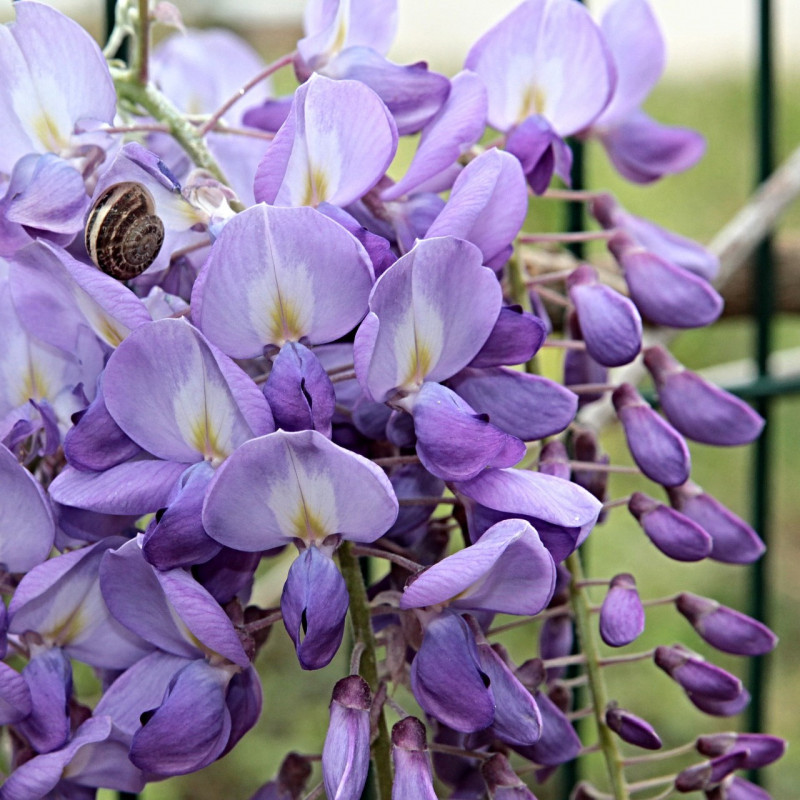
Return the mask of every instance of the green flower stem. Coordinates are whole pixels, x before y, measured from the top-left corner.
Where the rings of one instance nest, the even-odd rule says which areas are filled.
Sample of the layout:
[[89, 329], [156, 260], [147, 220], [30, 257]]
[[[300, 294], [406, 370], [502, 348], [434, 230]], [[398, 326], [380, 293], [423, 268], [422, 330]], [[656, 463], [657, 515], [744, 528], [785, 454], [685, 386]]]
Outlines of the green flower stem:
[[[112, 71], [118, 98], [145, 110], [150, 116], [166, 125], [169, 131], [197, 166], [206, 170], [227, 187], [230, 184], [194, 125], [184, 118], [180, 111], [158, 90], [151, 84], [142, 85], [134, 73], [127, 71], [119, 73]], [[231, 207], [238, 212], [244, 209], [240, 202], [230, 202]]]
[[613, 734], [605, 723], [605, 710], [607, 706], [606, 689], [602, 674], [596, 636], [590, 613], [590, 603], [584, 587], [583, 569], [579, 553], [576, 551], [567, 558], [566, 565], [573, 577], [570, 586], [570, 597], [574, 615], [574, 621], [581, 650], [585, 658], [585, 665], [598, 734], [598, 740], [604, 756], [613, 793], [615, 800], [629, 800], [629, 794], [625, 783], [622, 757]]
[[150, 24], [149, 0], [138, 0], [138, 10], [139, 16], [137, 38], [136, 67], [139, 83], [144, 86], [148, 83], [149, 77]]
[[[349, 608], [355, 642], [364, 646], [360, 661], [360, 674], [369, 685], [374, 695], [378, 691], [379, 682], [375, 640], [372, 628], [367, 594], [358, 559], [353, 552], [353, 547], [350, 542], [344, 541], [338, 551], [339, 565], [345, 580], [350, 599]], [[379, 800], [390, 800], [392, 786], [391, 765], [391, 749], [388, 728], [383, 710], [381, 710], [378, 719], [378, 735], [372, 746], [372, 755], [375, 780]]]

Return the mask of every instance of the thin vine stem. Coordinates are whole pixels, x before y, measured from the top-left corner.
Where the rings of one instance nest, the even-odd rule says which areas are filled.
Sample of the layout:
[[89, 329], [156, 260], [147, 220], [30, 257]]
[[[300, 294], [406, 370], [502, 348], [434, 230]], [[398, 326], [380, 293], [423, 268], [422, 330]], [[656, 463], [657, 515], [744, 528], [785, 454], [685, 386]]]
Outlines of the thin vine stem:
[[[350, 599], [349, 610], [356, 646], [363, 645], [360, 661], [360, 674], [369, 685], [374, 695], [378, 691], [379, 685], [378, 665], [376, 651], [376, 642], [372, 628], [370, 610], [365, 585], [357, 557], [354, 552], [354, 547], [350, 542], [344, 541], [338, 551], [339, 564], [343, 575]], [[383, 708], [378, 715], [377, 736], [372, 746], [372, 756], [378, 800], [390, 800], [392, 787], [391, 758], [391, 749], [388, 729]]]
[[630, 796], [626, 785], [622, 757], [615, 738], [605, 721], [605, 710], [608, 704], [606, 688], [601, 669], [599, 653], [595, 630], [589, 611], [590, 603], [582, 583], [584, 579], [582, 563], [577, 550], [567, 558], [566, 565], [572, 576], [570, 587], [570, 598], [574, 614], [574, 621], [580, 647], [585, 659], [585, 666], [595, 719], [598, 731], [598, 741], [604, 756], [610, 782], [615, 800], [629, 800]]

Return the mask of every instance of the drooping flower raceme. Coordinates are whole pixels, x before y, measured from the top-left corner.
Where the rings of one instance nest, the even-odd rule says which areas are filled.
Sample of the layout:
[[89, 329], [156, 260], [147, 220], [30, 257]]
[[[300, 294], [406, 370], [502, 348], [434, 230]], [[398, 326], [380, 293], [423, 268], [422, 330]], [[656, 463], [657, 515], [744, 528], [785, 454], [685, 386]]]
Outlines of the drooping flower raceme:
[[[10, 727], [1, 800], [93, 797], [98, 789], [138, 793], [148, 781], [199, 771], [232, 750], [263, 713], [276, 714], [273, 639], [287, 631], [301, 669], [334, 669], [328, 729], [313, 753], [287, 755], [276, 779], [265, 774], [251, 800], [300, 797], [313, 780], [336, 800], [358, 800], [371, 773], [381, 800], [431, 799], [443, 784], [459, 797], [532, 798], [531, 786], [593, 746], [594, 727], [577, 734], [572, 720], [592, 710], [611, 781], [603, 790], [581, 781], [574, 797], [604, 797], [636, 782], [628, 747], [686, 753], [657, 708], [637, 709], [621, 683], [615, 698], [603, 687], [605, 670], [636, 662], [651, 682], [673, 680], [700, 712], [720, 716], [738, 715], [751, 698], [739, 677], [677, 643], [632, 652], [654, 605], [671, 605], [709, 646], [737, 656], [764, 655], [777, 641], [764, 623], [678, 585], [667, 599], [654, 598], [637, 565], [620, 563], [611, 581], [584, 576], [579, 549], [600, 523], [613, 527], [626, 506], [655, 549], [653, 559], [750, 564], [765, 551], [758, 533], [695, 483], [685, 439], [732, 447], [753, 441], [764, 423], [748, 406], [675, 361], [663, 347], [642, 347], [646, 323], [697, 328], [718, 318], [723, 301], [711, 284], [719, 263], [706, 249], [625, 210], [610, 195], [590, 193], [589, 208], [616, 261], [599, 270], [537, 246], [538, 199], [555, 175], [570, 184], [570, 137], [599, 137], [621, 174], [642, 183], [690, 166], [703, 148], [697, 134], [656, 124], [639, 109], [663, 69], [663, 42], [647, 0], [615, 0], [598, 26], [577, 0], [526, 0], [477, 40], [453, 78], [387, 59], [400, 10], [395, 0], [308, 0], [298, 48], [268, 66], [235, 35], [218, 31], [169, 38], [149, 57], [149, 22], [179, 23], [170, 6], [121, 3], [107, 55], [130, 36], [131, 64], [106, 60], [88, 35], [54, 8], [19, 0], [15, 20], [0, 33], [0, 272], [0, 592], [0, 724]], [[665, 785], [714, 797], [763, 797], [735, 772], [765, 766], [784, 752], [779, 738], [745, 733], [699, 737], [699, 760], [667, 775]], [[636, 491], [617, 499], [613, 462], [583, 411], [608, 394], [624, 430]], [[653, 377], [660, 410], [612, 371], [641, 358]], [[299, 84], [289, 96], [272, 98], [269, 75], [291, 64]], [[350, 668], [340, 655], [349, 616]], [[156, 231], [156, 249], [145, 250], [144, 230]], [[403, 686], [423, 713], [405, 709]], [[506, 629], [528, 626], [506, 646]]]

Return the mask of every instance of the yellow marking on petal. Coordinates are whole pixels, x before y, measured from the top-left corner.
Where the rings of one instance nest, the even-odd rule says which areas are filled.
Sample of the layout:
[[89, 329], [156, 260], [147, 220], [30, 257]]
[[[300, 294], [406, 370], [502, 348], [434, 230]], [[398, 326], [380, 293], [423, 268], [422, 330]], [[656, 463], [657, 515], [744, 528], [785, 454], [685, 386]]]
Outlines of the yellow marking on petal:
[[330, 534], [319, 517], [310, 511], [303, 498], [294, 516], [291, 521], [295, 537], [307, 542], [320, 541]]
[[332, 55], [338, 54], [343, 48], [347, 38], [347, 25], [343, 15], [340, 21], [336, 36], [330, 51]]
[[34, 119], [33, 128], [36, 136], [48, 151], [58, 153], [67, 147], [69, 143], [61, 136], [56, 123], [50, 115], [46, 111]]
[[546, 101], [546, 96], [543, 90], [537, 85], [530, 85], [526, 90], [524, 95], [520, 113], [518, 119], [520, 123], [528, 117], [535, 114], [539, 115], [544, 113]]
[[306, 176], [306, 185], [301, 205], [311, 206], [315, 207], [324, 201], [328, 199], [328, 179], [323, 170], [318, 167], [310, 167], [309, 171]]
[[224, 450], [220, 443], [218, 434], [210, 424], [207, 413], [203, 413], [201, 418], [198, 418], [191, 427], [191, 443], [212, 465], [216, 466], [226, 459], [229, 453]]
[[24, 377], [23, 385], [20, 392], [18, 404], [22, 404], [31, 399], [39, 401], [48, 397], [48, 386], [46, 376], [38, 370], [34, 364], [29, 361], [29, 368], [27, 373]]
[[129, 331], [127, 330], [124, 332], [120, 330], [113, 324], [112, 320], [105, 318], [102, 322], [100, 329], [97, 333], [107, 344], [114, 348], [118, 347], [124, 339]]
[[269, 311], [269, 331], [271, 343], [280, 346], [289, 341], [299, 341], [305, 333], [302, 323], [302, 310], [291, 301], [278, 295], [277, 301], [271, 307]]
[[425, 377], [431, 370], [433, 361], [433, 356], [427, 343], [421, 342], [415, 335], [415, 348], [411, 358], [406, 378], [401, 384], [403, 388], [411, 389], [420, 387], [424, 381]]

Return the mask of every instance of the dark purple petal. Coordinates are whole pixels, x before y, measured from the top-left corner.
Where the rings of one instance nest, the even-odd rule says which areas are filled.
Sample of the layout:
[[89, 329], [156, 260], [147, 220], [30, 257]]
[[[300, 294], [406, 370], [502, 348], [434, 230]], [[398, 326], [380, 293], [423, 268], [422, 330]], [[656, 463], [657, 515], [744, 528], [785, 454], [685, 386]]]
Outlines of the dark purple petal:
[[637, 520], [650, 541], [663, 553], [669, 557], [679, 561], [698, 561], [709, 556], [712, 551], [712, 538], [701, 526], [685, 515], [639, 492], [631, 494], [628, 506], [630, 512]]
[[746, 615], [720, 604], [716, 601], [689, 593], [681, 593], [675, 600], [676, 607], [689, 621], [701, 637], [711, 645], [724, 652], [749, 656], [762, 655], [772, 650], [777, 644], [777, 637], [762, 623]]
[[654, 662], [676, 681], [687, 693], [712, 700], [729, 701], [736, 699], [742, 691], [741, 681], [735, 676], [682, 648], [661, 646], [655, 649]]
[[206, 561], [218, 553], [222, 547], [207, 535], [202, 527], [201, 512], [207, 488], [215, 472], [208, 462], [203, 461], [189, 467], [181, 477], [165, 510], [160, 510], [148, 524], [142, 544], [142, 550], [147, 561], [160, 570], [167, 570], [182, 566], [186, 567]]
[[569, 463], [569, 455], [563, 442], [557, 439], [552, 439], [544, 444], [540, 452], [538, 466], [539, 472], [566, 480], [570, 480], [571, 470]]
[[31, 699], [31, 713], [15, 725], [19, 733], [28, 740], [33, 748], [40, 753], [47, 753], [62, 747], [68, 740], [70, 733], [69, 701], [72, 693], [72, 669], [70, 659], [58, 648], [44, 650], [33, 656], [23, 670], [22, 675], [28, 685]]
[[651, 750], [659, 750], [662, 746], [662, 741], [650, 724], [626, 710], [611, 704], [607, 709], [605, 715], [606, 725], [624, 741], [635, 746]]
[[708, 795], [709, 800], [772, 800], [772, 796], [764, 789], [738, 776], [734, 776], [723, 782], [719, 788], [721, 793], [718, 795], [710, 793]]
[[436, 800], [426, 741], [425, 727], [416, 717], [405, 717], [393, 726], [391, 734], [392, 756], [394, 767], [394, 777], [392, 789], [392, 800]]
[[315, 429], [330, 439], [331, 433], [331, 423], [335, 406], [335, 394], [333, 384], [314, 353], [300, 343], [290, 342], [283, 346], [273, 362], [273, 366], [263, 390], [272, 411], [276, 426], [288, 431]]
[[743, 688], [732, 700], [719, 700], [700, 693], [686, 693], [692, 704], [704, 713], [714, 716], [735, 716], [739, 714], [746, 708], [749, 703], [751, 698], [746, 689]]
[[745, 522], [691, 481], [686, 484], [669, 490], [670, 503], [679, 511], [702, 527], [712, 539], [713, 546], [710, 557], [721, 562], [742, 564], [751, 563], [761, 557], [765, 549], [765, 545], [754, 530]]
[[448, 380], [448, 385], [454, 390], [478, 413], [487, 415], [492, 424], [509, 434], [525, 441], [530, 441], [555, 435], [563, 430], [573, 421], [578, 405], [577, 396], [557, 383], [542, 376], [501, 367], [491, 367], [483, 369], [467, 367]]
[[695, 165], [705, 151], [705, 138], [695, 130], [674, 126], [668, 126], [658, 123], [643, 112], [639, 111], [630, 115], [618, 125], [599, 134], [600, 140], [604, 145], [612, 163], [624, 178], [637, 183], [648, 183], [667, 175], [684, 171]]
[[94, 400], [80, 415], [78, 421], [67, 433], [64, 439], [64, 449], [68, 462], [77, 469], [87, 471], [103, 471], [130, 459], [142, 452], [141, 447], [128, 437], [117, 424], [106, 408], [101, 386], [99, 386]]
[[540, 348], [547, 334], [546, 326], [540, 318], [522, 310], [520, 306], [503, 306], [487, 341], [467, 367], [480, 368], [521, 364], [532, 358]]
[[[546, 617], [539, 631], [539, 655], [542, 660], [560, 658], [569, 655], [573, 652], [574, 638], [574, 628], [572, 619], [568, 614]], [[562, 677], [566, 672], [566, 666], [546, 668], [546, 679], [548, 684]]]
[[302, 551], [290, 568], [281, 597], [281, 607], [284, 625], [295, 646], [299, 662], [304, 669], [318, 669], [327, 665], [338, 651], [344, 632], [344, 622], [349, 603], [349, 597], [343, 577], [331, 558], [321, 553], [317, 547], [311, 546]]
[[440, 110], [450, 94], [450, 81], [443, 75], [429, 70], [425, 61], [405, 66], [394, 64], [370, 47], [353, 46], [345, 48], [318, 72], [323, 75], [338, 80], [353, 80], [368, 86], [381, 98], [394, 119], [399, 136], [403, 136], [419, 132]]
[[422, 644], [411, 665], [411, 687], [417, 701], [427, 713], [458, 731], [471, 732], [482, 730], [493, 722], [495, 711], [495, 703], [487, 677], [481, 669], [476, 644], [467, 624], [462, 617], [446, 610], [427, 624]]
[[262, 691], [261, 680], [255, 667], [251, 664], [243, 670], [235, 674], [228, 685], [225, 701], [231, 717], [231, 731], [226, 745], [223, 751], [223, 755], [230, 751], [238, 742], [257, 722], [262, 709]]
[[482, 671], [488, 676], [496, 707], [492, 728], [493, 734], [505, 742], [523, 746], [532, 744], [539, 740], [542, 734], [542, 720], [539, 708], [530, 692], [523, 686], [506, 664], [486, 641], [478, 644], [479, 663]]
[[214, 667], [201, 660], [190, 663], [175, 676], [163, 701], [152, 715], [133, 736], [130, 753], [131, 761], [143, 771], [163, 775], [177, 775], [195, 771], [211, 763], [221, 754], [228, 740], [231, 728], [231, 718], [225, 702], [225, 691], [231, 676], [227, 669]]
[[417, 453], [423, 465], [431, 472], [444, 480], [464, 481], [475, 477], [488, 467], [510, 467], [520, 461], [526, 452], [522, 441], [489, 422], [488, 415], [480, 414], [451, 390], [437, 383], [425, 382], [414, 400], [413, 412], [414, 426], [417, 438]]
[[525, 119], [521, 124], [514, 128], [507, 138], [506, 151], [517, 157], [520, 161], [527, 180], [533, 192], [537, 195], [543, 194], [556, 173], [569, 187], [572, 161], [572, 153], [568, 145], [553, 129], [544, 116], [537, 114]]
[[627, 298], [598, 281], [598, 274], [590, 265], [584, 264], [577, 268], [568, 278], [567, 285], [569, 296], [576, 309], [581, 333], [590, 355], [597, 362], [608, 367], [621, 366], [633, 360], [641, 349], [642, 327], [641, 318], [633, 303]]
[[625, 233], [619, 232], [609, 242], [609, 248], [622, 267], [631, 297], [643, 316], [653, 323], [678, 328], [703, 327], [715, 321], [723, 309], [723, 299], [704, 279], [665, 260], [661, 257], [639, 246]]
[[764, 425], [764, 419], [746, 403], [728, 392], [711, 384], [692, 371], [686, 369], [661, 346], [647, 348], [644, 354], [644, 363], [655, 382], [660, 405], [667, 417], [675, 428], [689, 438], [703, 443], [721, 446], [748, 444], [758, 437]]
[[601, 608], [599, 618], [600, 636], [608, 646], [619, 647], [629, 644], [643, 632], [645, 625], [645, 612], [638, 594], [634, 577], [624, 572], [612, 578], [609, 589]]
[[542, 735], [538, 742], [532, 745], [524, 747], [513, 747], [519, 754], [535, 763], [546, 766], [555, 766], [571, 760], [577, 756], [581, 748], [581, 743], [572, 725], [564, 714], [548, 696], [537, 691], [534, 696], [542, 717]]
[[327, 797], [345, 800], [359, 800], [366, 781], [370, 756], [370, 712], [372, 697], [368, 684], [358, 676], [352, 675], [338, 681], [334, 687], [330, 708], [330, 720], [322, 755], [322, 771]]
[[612, 395], [614, 406], [624, 430], [629, 449], [637, 465], [648, 478], [665, 486], [674, 486], [682, 484], [688, 479], [691, 463], [689, 451], [683, 439], [677, 431], [651, 408], [632, 385], [626, 383], [618, 387]]
[[430, 473], [420, 464], [406, 464], [393, 471], [390, 478], [395, 493], [401, 503], [397, 520], [385, 535], [403, 546], [411, 545], [426, 532], [425, 524], [435, 511], [435, 505], [403, 505], [402, 500], [408, 498], [432, 497], [437, 498], [443, 494], [445, 486], [443, 481]]

